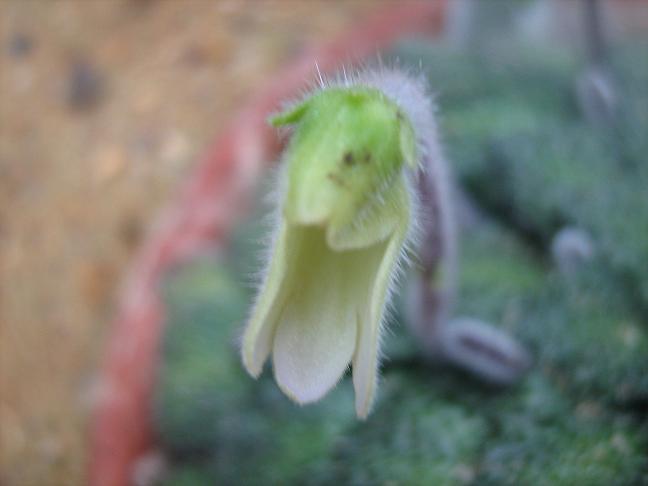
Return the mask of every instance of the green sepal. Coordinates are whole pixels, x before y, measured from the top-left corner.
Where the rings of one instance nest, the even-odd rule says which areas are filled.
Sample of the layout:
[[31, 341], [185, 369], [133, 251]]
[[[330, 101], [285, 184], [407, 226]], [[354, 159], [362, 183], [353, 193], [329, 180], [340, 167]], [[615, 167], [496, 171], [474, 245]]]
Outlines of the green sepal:
[[309, 106], [309, 100], [306, 100], [293, 105], [279, 113], [271, 115], [268, 119], [269, 124], [275, 127], [277, 127], [294, 124], [300, 121], [306, 112]]

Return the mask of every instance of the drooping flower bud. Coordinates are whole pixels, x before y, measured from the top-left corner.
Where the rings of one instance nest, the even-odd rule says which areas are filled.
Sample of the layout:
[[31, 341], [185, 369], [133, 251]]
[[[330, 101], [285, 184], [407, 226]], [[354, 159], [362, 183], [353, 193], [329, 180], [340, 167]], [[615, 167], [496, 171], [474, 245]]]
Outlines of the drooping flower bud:
[[[284, 155], [278, 224], [266, 273], [244, 335], [242, 352], [244, 365], [252, 376], [258, 377], [267, 358], [272, 355], [275, 379], [282, 390], [296, 402], [303, 404], [319, 400], [338, 382], [351, 363], [353, 370], [357, 415], [363, 418], [369, 413], [376, 391], [380, 339], [385, 309], [417, 206], [408, 171], [417, 167], [419, 159], [417, 136], [408, 111], [370, 81], [358, 81], [322, 88], [303, 101], [271, 119], [274, 126], [293, 125], [295, 130]], [[407, 77], [401, 76], [403, 82], [411, 82]]]

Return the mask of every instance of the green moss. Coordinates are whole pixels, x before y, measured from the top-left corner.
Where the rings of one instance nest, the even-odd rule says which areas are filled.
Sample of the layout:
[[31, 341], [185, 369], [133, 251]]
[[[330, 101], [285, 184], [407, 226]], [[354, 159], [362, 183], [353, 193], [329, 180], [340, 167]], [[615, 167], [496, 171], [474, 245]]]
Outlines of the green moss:
[[583, 393], [602, 396], [618, 402], [648, 399], [648, 376], [643, 370], [648, 369], [648, 338], [638, 316], [630, 311], [629, 298], [605, 281], [607, 277], [603, 274], [594, 276], [585, 283], [574, 285], [555, 276], [548, 279], [547, 287], [530, 306], [524, 326], [520, 328], [520, 334], [533, 344], [539, 355], [569, 381], [571, 386]]
[[387, 375], [382, 385], [382, 399], [366, 423], [356, 423], [339, 436], [329, 457], [310, 468], [303, 478], [304, 484], [401, 484], [405, 485], [430, 484], [465, 484], [472, 478], [475, 463], [487, 433], [486, 421], [478, 413], [435, 392], [429, 381], [421, 377], [415, 378], [411, 375], [396, 372]]
[[604, 267], [595, 263], [571, 278], [564, 278], [533, 257], [513, 234], [493, 225], [481, 224], [464, 233], [459, 313], [463, 315], [474, 315], [504, 327], [521, 339], [533, 350], [538, 366], [547, 367], [578, 394], [599, 395], [613, 402], [623, 402], [648, 399], [648, 375], [644, 372], [648, 367], [648, 337], [642, 325], [640, 316], [633, 312], [632, 298], [610, 278]]
[[236, 347], [237, 327], [242, 323], [247, 309], [247, 298], [225, 269], [213, 262], [200, 261], [197, 265], [182, 269], [169, 279], [164, 292], [168, 312], [162, 353], [164, 357], [154, 400], [154, 412], [160, 438], [166, 447], [178, 453], [204, 450], [214, 446], [220, 420], [224, 411], [236, 406], [243, 400], [252, 384], [245, 378], [237, 358]]
[[467, 315], [473, 315], [496, 322], [506, 321], [506, 313], [520, 308], [524, 300], [538, 293], [545, 283], [545, 272], [542, 264], [535, 259], [531, 252], [512, 237], [506, 235], [501, 228], [494, 225], [482, 224], [464, 233], [461, 243], [462, 256], [459, 280], [459, 313]]
[[220, 431], [214, 458], [214, 477], [227, 484], [257, 484], [263, 477], [263, 482], [295, 484], [304, 468], [326, 456], [339, 434], [355, 420], [353, 405], [353, 395], [348, 383], [339, 387], [322, 401], [310, 407], [300, 408], [282, 395], [270, 379], [256, 384], [256, 393], [249, 397], [249, 401], [238, 409], [227, 411], [228, 428]]
[[[582, 127], [564, 126], [559, 128], [494, 140], [485, 149], [480, 163], [472, 163], [463, 176], [476, 197], [507, 222], [538, 239], [546, 248], [555, 232], [567, 223], [590, 230], [603, 262], [614, 272], [631, 276], [643, 294], [645, 300], [648, 283], [648, 267], [639, 263], [648, 257], [648, 218], [641, 216], [645, 213], [644, 188], [648, 186], [648, 173], [624, 168], [604, 140], [598, 140]], [[631, 223], [621, 215], [631, 217]], [[496, 185], [488, 183], [497, 179]]]
[[537, 372], [533, 374], [517, 398], [512, 398], [499, 405], [501, 411], [493, 417], [497, 435], [491, 441], [480, 465], [475, 484], [494, 485], [513, 485], [522, 484], [545, 485], [595, 485], [632, 484], [639, 479], [641, 469], [647, 467], [644, 453], [646, 445], [645, 436], [626, 418], [609, 416], [599, 401], [580, 402], [573, 405], [551, 384]]

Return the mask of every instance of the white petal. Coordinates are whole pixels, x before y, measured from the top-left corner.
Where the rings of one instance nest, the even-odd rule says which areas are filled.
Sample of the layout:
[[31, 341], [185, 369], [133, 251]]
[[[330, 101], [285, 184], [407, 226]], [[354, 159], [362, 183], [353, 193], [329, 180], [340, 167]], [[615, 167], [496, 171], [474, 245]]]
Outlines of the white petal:
[[347, 251], [334, 251], [327, 244], [324, 228], [302, 226], [290, 231], [301, 232], [299, 248], [296, 255], [290, 255], [290, 265], [299, 269], [286, 284], [289, 293], [279, 317], [279, 323], [274, 337], [273, 356], [274, 371], [277, 383], [288, 396], [299, 403], [313, 402], [325, 395], [339, 380], [348, 366], [355, 350], [359, 316], [369, 304], [369, 291], [388, 242], [384, 241], [363, 249]]
[[390, 240], [379, 269], [375, 278], [370, 301], [367, 311], [361, 318], [357, 347], [353, 359], [353, 380], [356, 396], [356, 412], [359, 418], [366, 418], [370, 411], [374, 399], [378, 372], [378, 361], [381, 327], [390, 284], [393, 277], [394, 266], [398, 260], [403, 240], [404, 232], [400, 234], [395, 233]]
[[263, 365], [271, 350], [272, 340], [276, 327], [278, 314], [285, 299], [287, 290], [285, 284], [289, 273], [294, 272], [287, 262], [287, 256], [295, 251], [299, 244], [299, 234], [289, 234], [289, 227], [282, 222], [271, 258], [271, 263], [260, 293], [255, 304], [251, 317], [247, 325], [243, 338], [242, 356], [244, 365], [249, 373], [256, 378], [261, 372]]
[[403, 186], [399, 186], [399, 192], [394, 194], [394, 198], [401, 200], [394, 204], [394, 216], [399, 223], [396, 230], [391, 236], [383, 253], [374, 277], [370, 283], [369, 293], [369, 302], [360, 318], [360, 323], [357, 347], [353, 359], [353, 380], [356, 397], [356, 412], [359, 418], [366, 418], [370, 411], [373, 403], [377, 383], [380, 336], [383, 318], [391, 284], [394, 279], [403, 244], [407, 235], [408, 207], [407, 194]]

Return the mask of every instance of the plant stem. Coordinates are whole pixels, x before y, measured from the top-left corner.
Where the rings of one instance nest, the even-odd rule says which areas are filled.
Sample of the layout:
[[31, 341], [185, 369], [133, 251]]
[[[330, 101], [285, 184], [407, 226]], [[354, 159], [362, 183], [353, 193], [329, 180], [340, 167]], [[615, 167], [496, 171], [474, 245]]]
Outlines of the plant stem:
[[415, 276], [413, 298], [410, 302], [411, 324], [414, 333], [429, 358], [446, 362], [464, 369], [489, 382], [504, 385], [511, 384], [519, 380], [530, 367], [531, 359], [527, 351], [503, 331], [489, 324], [473, 318], [451, 318], [451, 310], [455, 295], [457, 241], [455, 232], [456, 220], [453, 209], [453, 199], [449, 180], [439, 150], [432, 150], [427, 156], [425, 167], [419, 170], [417, 184], [421, 214], [422, 238], [419, 252], [420, 272]]

